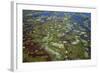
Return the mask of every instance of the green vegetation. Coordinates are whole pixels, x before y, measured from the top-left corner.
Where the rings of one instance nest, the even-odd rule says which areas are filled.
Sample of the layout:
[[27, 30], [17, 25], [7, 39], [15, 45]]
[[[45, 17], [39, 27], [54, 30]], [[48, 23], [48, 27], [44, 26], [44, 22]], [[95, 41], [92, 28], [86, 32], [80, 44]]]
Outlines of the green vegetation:
[[41, 11], [27, 10], [23, 10], [23, 62], [34, 62], [49, 61], [53, 61], [70, 60], [77, 60], [90, 59], [91, 57], [91, 38], [90, 40], [91, 34], [91, 25], [90, 20], [91, 18], [90, 13], [83, 13], [67, 12], [63, 12], [45, 11]]

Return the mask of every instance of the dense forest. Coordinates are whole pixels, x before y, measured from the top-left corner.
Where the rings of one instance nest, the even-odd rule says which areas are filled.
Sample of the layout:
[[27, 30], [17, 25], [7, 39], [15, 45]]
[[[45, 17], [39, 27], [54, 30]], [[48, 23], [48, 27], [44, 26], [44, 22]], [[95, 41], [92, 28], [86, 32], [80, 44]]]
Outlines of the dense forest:
[[56, 61], [73, 60], [84, 60], [91, 59], [91, 15], [90, 13], [74, 12], [70, 12], [52, 11], [47, 11], [29, 10], [23, 10], [23, 62], [35, 62], [52, 61]]

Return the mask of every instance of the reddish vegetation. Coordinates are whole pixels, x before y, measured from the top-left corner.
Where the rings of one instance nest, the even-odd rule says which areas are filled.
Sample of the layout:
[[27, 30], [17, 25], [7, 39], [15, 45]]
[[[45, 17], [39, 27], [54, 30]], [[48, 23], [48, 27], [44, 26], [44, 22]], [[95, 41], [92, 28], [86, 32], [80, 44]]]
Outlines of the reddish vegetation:
[[48, 53], [42, 48], [41, 47], [38, 43], [34, 42], [33, 42], [31, 37], [29, 37], [25, 40], [27, 41], [23, 41], [26, 42], [24, 44], [26, 51], [27, 49], [28, 56], [30, 56], [34, 58], [37, 57], [42, 57], [46, 59], [48, 61], [52, 60], [51, 59]]

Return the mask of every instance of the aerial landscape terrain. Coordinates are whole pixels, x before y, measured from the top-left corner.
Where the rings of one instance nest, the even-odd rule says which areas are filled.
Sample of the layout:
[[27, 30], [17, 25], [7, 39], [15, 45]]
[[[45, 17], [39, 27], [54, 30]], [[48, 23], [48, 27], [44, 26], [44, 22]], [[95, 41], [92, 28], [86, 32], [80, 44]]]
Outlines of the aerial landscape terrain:
[[86, 60], [91, 59], [91, 13], [77, 12], [72, 12], [54, 11], [48, 11], [30, 10], [23, 10], [23, 29], [23, 48], [22, 46], [23, 61], [24, 63], [31, 62], [39, 62], [56, 61], [79, 60]]

